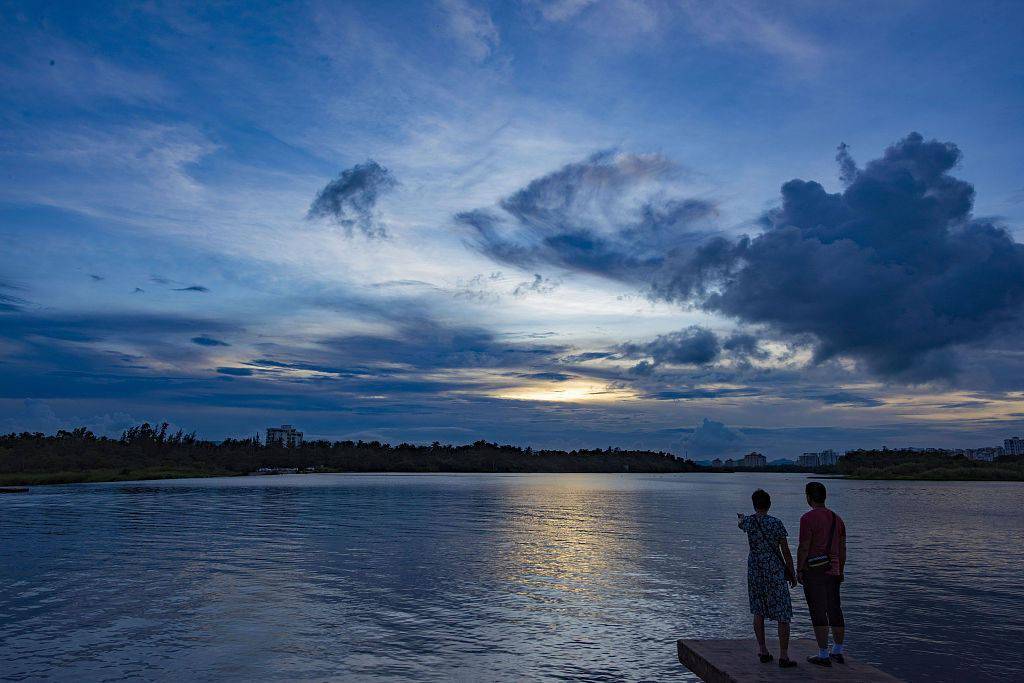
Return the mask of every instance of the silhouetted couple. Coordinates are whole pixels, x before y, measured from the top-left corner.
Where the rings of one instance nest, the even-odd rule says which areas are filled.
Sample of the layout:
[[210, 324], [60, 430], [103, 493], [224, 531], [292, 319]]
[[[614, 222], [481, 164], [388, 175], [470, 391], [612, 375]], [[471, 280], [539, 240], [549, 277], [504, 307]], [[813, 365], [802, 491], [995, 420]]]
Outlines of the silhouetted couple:
[[[768, 514], [771, 504], [770, 495], [760, 488], [751, 495], [755, 513], [751, 515], [738, 514], [738, 525], [747, 535], [750, 550], [747, 569], [749, 602], [761, 662], [766, 663], [773, 661], [765, 642], [765, 619], [777, 621], [780, 646], [779, 666], [785, 668], [796, 667], [796, 662], [790, 659], [788, 652], [792, 607], [789, 589], [799, 583], [803, 586], [819, 651], [806, 659], [813, 665], [830, 667], [833, 661], [843, 664], [844, 620], [841, 606], [840, 591], [846, 559], [846, 533], [844, 521], [825, 505], [826, 489], [820, 482], [809, 482], [805, 488], [807, 502], [811, 509], [801, 517], [799, 543], [795, 567], [788, 543], [786, 528], [779, 519]], [[828, 633], [831, 626], [835, 645], [828, 649]]]

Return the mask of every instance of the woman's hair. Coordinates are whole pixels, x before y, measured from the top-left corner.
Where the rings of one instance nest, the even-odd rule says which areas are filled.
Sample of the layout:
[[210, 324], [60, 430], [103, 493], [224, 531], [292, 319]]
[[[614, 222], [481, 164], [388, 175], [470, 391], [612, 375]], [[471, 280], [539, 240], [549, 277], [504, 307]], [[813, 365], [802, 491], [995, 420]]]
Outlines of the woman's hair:
[[771, 499], [769, 494], [762, 489], [758, 489], [752, 493], [751, 499], [755, 510], [769, 510], [771, 506]]

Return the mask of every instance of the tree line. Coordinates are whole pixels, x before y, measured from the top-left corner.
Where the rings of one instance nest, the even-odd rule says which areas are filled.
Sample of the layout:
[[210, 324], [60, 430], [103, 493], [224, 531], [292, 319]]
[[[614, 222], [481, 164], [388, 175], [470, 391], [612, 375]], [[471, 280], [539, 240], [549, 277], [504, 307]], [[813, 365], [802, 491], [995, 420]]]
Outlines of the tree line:
[[949, 480], [1024, 481], [1024, 456], [1003, 455], [991, 462], [971, 460], [962, 455], [952, 455], [946, 450], [915, 451], [898, 449], [894, 450], [862, 450], [850, 451], [837, 462], [838, 473], [852, 478], [863, 479]]
[[144, 423], [125, 430], [119, 439], [98, 436], [83, 427], [50, 435], [31, 433], [0, 435], [0, 482], [7, 484], [42, 483], [247, 474], [263, 468], [289, 468], [334, 472], [689, 472], [699, 469], [692, 461], [677, 459], [673, 454], [659, 451], [608, 449], [541, 450], [481, 441], [465, 445], [430, 444], [422, 445], [403, 443], [396, 445], [380, 442], [310, 440], [295, 448], [262, 444], [258, 437], [214, 442], [197, 438], [195, 433], [169, 432], [167, 423], [157, 426]]

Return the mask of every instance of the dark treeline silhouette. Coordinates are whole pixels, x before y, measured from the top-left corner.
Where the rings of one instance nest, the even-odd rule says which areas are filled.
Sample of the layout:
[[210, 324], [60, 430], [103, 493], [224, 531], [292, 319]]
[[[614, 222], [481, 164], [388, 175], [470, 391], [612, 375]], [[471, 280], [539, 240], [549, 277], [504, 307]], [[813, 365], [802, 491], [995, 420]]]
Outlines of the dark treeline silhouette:
[[951, 455], [943, 450], [921, 451], [899, 450], [851, 450], [838, 461], [837, 468], [840, 474], [853, 478], [861, 479], [956, 480], [1024, 481], [1024, 456], [1001, 456], [992, 462], [974, 461], [960, 455]]
[[621, 450], [616, 448], [572, 451], [542, 450], [479, 441], [468, 445], [455, 446], [436, 443], [425, 447], [406, 443], [395, 446], [375, 441], [308, 441], [296, 448], [261, 445], [259, 439], [227, 439], [218, 443], [197, 439], [194, 433], [168, 433], [167, 423], [155, 428], [147, 423], [126, 430], [119, 440], [95, 435], [84, 427], [51, 435], [25, 433], [0, 436], [0, 484], [56, 483], [245, 474], [264, 468], [291, 468], [346, 472], [688, 472], [700, 469], [693, 463], [663, 452]]

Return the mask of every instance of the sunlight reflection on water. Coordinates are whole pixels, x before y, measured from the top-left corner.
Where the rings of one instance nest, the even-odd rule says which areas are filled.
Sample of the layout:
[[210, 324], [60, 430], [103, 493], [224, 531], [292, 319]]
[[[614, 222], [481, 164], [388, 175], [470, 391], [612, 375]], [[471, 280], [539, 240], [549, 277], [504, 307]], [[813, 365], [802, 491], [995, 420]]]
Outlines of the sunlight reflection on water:
[[[749, 507], [749, 491], [762, 485], [773, 494], [773, 511], [795, 535], [804, 504], [802, 475], [309, 475], [47, 487], [0, 499], [0, 580], [0, 678], [86, 680], [326, 680], [386, 678], [393, 680], [694, 680], [675, 660], [676, 637], [747, 637], [745, 542], [733, 514]], [[995, 483], [912, 483], [829, 481], [830, 500], [848, 522], [851, 557], [844, 592], [851, 652], [909, 680], [965, 680], [955, 672], [973, 668], [972, 680], [1022, 679], [1018, 658], [1000, 658], [1007, 645], [1024, 641], [1024, 596], [1016, 584], [1024, 558], [1020, 543], [1024, 485]], [[796, 636], [810, 633], [801, 594], [794, 593]]]

